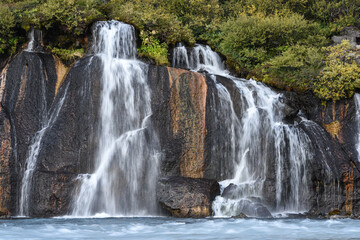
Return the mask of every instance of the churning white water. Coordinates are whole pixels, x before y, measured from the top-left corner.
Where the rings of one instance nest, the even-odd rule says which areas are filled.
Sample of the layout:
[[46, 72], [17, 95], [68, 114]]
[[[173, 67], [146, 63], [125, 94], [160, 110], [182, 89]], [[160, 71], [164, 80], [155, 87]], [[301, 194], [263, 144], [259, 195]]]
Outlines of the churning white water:
[[43, 138], [48, 129], [52, 127], [56, 120], [58, 116], [63, 104], [66, 97], [67, 91], [69, 84], [66, 87], [65, 91], [63, 95], [52, 110], [49, 115], [47, 110], [46, 97], [45, 77], [44, 76], [41, 82], [42, 86], [42, 104], [41, 111], [42, 123], [41, 129], [35, 134], [31, 144], [28, 151], [27, 158], [25, 162], [25, 167], [21, 184], [21, 188], [19, 204], [19, 216], [29, 216], [29, 206], [31, 199], [31, 189], [33, 181], [32, 180], [34, 172], [36, 168], [37, 161]]
[[130, 25], [115, 21], [96, 23], [93, 30], [94, 48], [95, 55], [101, 59], [103, 70], [101, 83], [102, 85], [99, 128], [98, 129], [98, 147], [96, 151], [94, 173], [79, 176], [81, 185], [75, 198], [73, 216], [89, 216], [98, 213], [105, 213], [111, 215], [143, 215], [152, 214], [156, 211], [155, 188], [157, 175], [158, 155], [156, 151], [158, 142], [156, 137], [151, 130], [150, 123], [151, 108], [150, 90], [147, 84], [147, 76], [148, 66], [136, 59], [136, 43], [134, 28]]
[[114, 240], [119, 239], [144, 240], [176, 240], [180, 239], [189, 240], [216, 240], [221, 239], [232, 240], [236, 239], [257, 240], [261, 239], [272, 240], [286, 239], [291, 240], [299, 239], [304, 240], [350, 240], [359, 239], [360, 229], [360, 221], [351, 219], [335, 220], [288, 219], [267, 220], [253, 219], [187, 219], [165, 218], [119, 218], [97, 219], [48, 219], [30, 219], [0, 220], [0, 239], [24, 240], [22, 239], [61, 239], [110, 239]]
[[[244, 199], [248, 199], [263, 202], [265, 187], [265, 181], [269, 181], [269, 171], [274, 176], [276, 205], [272, 207], [271, 211], [291, 211], [296, 212], [308, 210], [306, 202], [301, 200], [306, 198], [308, 191], [306, 173], [306, 163], [313, 156], [309, 137], [295, 124], [285, 124], [283, 120], [285, 116], [284, 111], [285, 106], [281, 100], [282, 96], [264, 85], [253, 80], [238, 79], [229, 75], [221, 61], [220, 57], [207, 46], [197, 45], [189, 50], [181, 45], [174, 49], [174, 67], [184, 67], [196, 71], [204, 70], [213, 75], [211, 77], [215, 84], [219, 101], [217, 106], [215, 119], [224, 126], [227, 140], [221, 144], [226, 145], [223, 149], [230, 149], [225, 154], [224, 159], [231, 159], [234, 173], [232, 178], [220, 182], [223, 191], [231, 183], [236, 194], [230, 198], [224, 197], [217, 197], [213, 204], [213, 209], [216, 216], [231, 216], [236, 215], [243, 211]], [[226, 76], [240, 96], [239, 102], [234, 102], [227, 88], [217, 80], [216, 75]], [[235, 112], [235, 105], [240, 106]], [[273, 164], [275, 169], [270, 169]]]

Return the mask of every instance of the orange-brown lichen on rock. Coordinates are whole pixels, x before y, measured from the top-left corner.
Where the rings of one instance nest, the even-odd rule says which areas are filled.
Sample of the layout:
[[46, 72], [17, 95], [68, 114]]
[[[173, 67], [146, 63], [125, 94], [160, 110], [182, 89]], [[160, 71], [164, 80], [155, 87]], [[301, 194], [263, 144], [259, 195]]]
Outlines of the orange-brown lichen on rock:
[[[11, 140], [11, 134], [10, 121], [5, 118], [3, 122], [2, 127], [0, 132], [1, 136], [0, 145], [0, 216], [6, 216], [10, 215], [9, 209], [11, 202], [11, 197], [10, 193], [11, 189], [10, 178], [10, 158], [12, 153]], [[1, 107], [0, 110], [1, 112]]]
[[343, 127], [345, 119], [346, 119], [349, 112], [349, 102], [345, 99], [344, 102], [333, 102], [331, 106], [331, 117], [332, 121], [330, 122], [326, 122], [325, 120], [325, 116], [326, 108], [322, 111], [323, 126], [328, 133], [335, 139], [337, 139], [340, 143], [344, 143], [345, 140], [343, 134]]
[[70, 67], [66, 67], [59, 58], [54, 55], [53, 56], [55, 63], [57, 78], [56, 86], [55, 91], [55, 98], [57, 94], [60, 87], [64, 81], [70, 69]]
[[209, 207], [205, 206], [197, 206], [190, 208], [186, 208], [176, 209], [166, 208], [170, 213], [172, 216], [180, 218], [189, 218], [187, 217], [196, 218], [204, 218], [210, 216], [211, 212]]
[[168, 68], [170, 87], [170, 109], [174, 136], [183, 142], [180, 164], [180, 171], [182, 176], [196, 178], [201, 178], [204, 174], [204, 163], [205, 125], [206, 103], [207, 86], [205, 76], [201, 74], [184, 70], [172, 68]]
[[345, 210], [347, 214], [351, 214], [353, 210], [353, 203], [354, 185], [354, 170], [352, 166], [348, 166], [347, 172], [343, 173], [343, 181], [345, 185], [345, 189], [346, 197], [344, 209]]
[[325, 129], [334, 139], [337, 138], [339, 142], [343, 143], [342, 135], [342, 131], [341, 133], [342, 128], [340, 122], [338, 121], [334, 121], [328, 124], [323, 124], [323, 125]]

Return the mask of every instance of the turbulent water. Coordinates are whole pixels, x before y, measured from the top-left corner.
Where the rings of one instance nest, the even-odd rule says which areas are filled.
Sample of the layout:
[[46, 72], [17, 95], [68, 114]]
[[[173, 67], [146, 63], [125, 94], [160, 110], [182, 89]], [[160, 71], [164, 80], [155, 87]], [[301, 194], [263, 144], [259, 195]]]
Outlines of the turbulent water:
[[359, 239], [360, 231], [360, 221], [356, 220], [325, 220], [291, 219], [263, 220], [251, 219], [193, 219], [147, 218], [121, 218], [99, 219], [69, 219], [62, 218], [58, 219], [34, 219], [0, 220], [0, 239], [109, 239], [128, 239], [141, 240], [145, 239], [164, 240], [173, 240], [178, 239], [187, 240], [212, 240], [225, 239], [229, 240], [236, 239], [258, 240], [299, 239], [305, 240], [309, 239], [328, 240], [343, 239], [341, 240]]
[[[231, 184], [236, 185], [236, 194], [230, 198], [217, 197], [213, 205], [216, 216], [229, 216], [236, 215], [245, 210], [244, 199], [259, 199], [263, 201], [265, 184], [270, 167], [269, 162], [274, 161], [276, 182], [275, 196], [277, 205], [271, 209], [273, 212], [282, 211], [298, 212], [308, 210], [306, 202], [301, 200], [308, 196], [308, 190], [306, 172], [306, 164], [312, 157], [311, 143], [309, 137], [295, 124], [286, 124], [282, 121], [285, 117], [284, 111], [286, 106], [282, 102], [282, 96], [264, 85], [253, 80], [247, 80], [235, 78], [229, 75], [221, 61], [220, 57], [207, 46], [197, 45], [193, 48], [189, 48], [179, 45], [173, 52], [173, 66], [178, 67], [188, 68], [194, 71], [205, 71], [212, 74], [211, 78], [214, 82], [217, 90], [216, 94], [219, 99], [214, 111], [217, 124], [223, 126], [223, 134], [227, 136], [226, 141], [216, 143], [225, 146], [221, 149], [225, 149], [223, 159], [230, 159], [234, 174], [231, 179], [224, 180], [221, 184], [222, 190]], [[216, 75], [226, 76], [240, 96], [237, 102], [233, 102], [232, 96], [224, 85], [217, 81]], [[239, 109], [235, 110], [235, 105], [240, 105]]]
[[157, 176], [158, 156], [156, 152], [157, 146], [157, 137], [151, 132], [150, 119], [151, 112], [150, 99], [150, 90], [147, 84], [147, 76], [148, 66], [136, 59], [136, 43], [134, 27], [114, 20], [109, 22], [97, 22], [93, 30], [94, 48], [95, 55], [101, 59], [103, 67], [100, 115], [100, 121], [98, 131], [99, 141], [95, 159], [95, 168], [93, 173], [80, 176], [81, 186], [75, 198], [73, 214], [77, 216], [90, 216], [100, 212], [112, 215], [143, 215], [152, 214], [156, 211], [155, 190], [155, 183]]

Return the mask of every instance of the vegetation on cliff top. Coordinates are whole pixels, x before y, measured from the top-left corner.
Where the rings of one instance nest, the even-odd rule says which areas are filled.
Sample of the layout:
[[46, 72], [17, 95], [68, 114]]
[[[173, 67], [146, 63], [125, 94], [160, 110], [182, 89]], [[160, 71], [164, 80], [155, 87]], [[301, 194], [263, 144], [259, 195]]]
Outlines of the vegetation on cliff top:
[[333, 57], [332, 52], [343, 51], [350, 55], [354, 53], [345, 43], [337, 49], [323, 48], [331, 44], [330, 37], [338, 33], [346, 26], [360, 26], [360, 0], [289, 0], [285, 1], [275, 0], [113, 0], [106, 1], [94, 0], [0, 0], [0, 54], [7, 56], [14, 54], [26, 41], [26, 33], [33, 27], [46, 30], [45, 44], [48, 49], [66, 61], [71, 61], [82, 55], [87, 46], [87, 35], [93, 22], [100, 20], [114, 19], [133, 24], [138, 31], [141, 43], [138, 49], [139, 55], [153, 59], [159, 65], [168, 64], [168, 50], [178, 42], [183, 42], [189, 45], [199, 42], [208, 44], [224, 56], [228, 65], [236, 70], [237, 74], [243, 77], [251, 77], [280, 88], [291, 89], [299, 91], [312, 90], [320, 98], [326, 100], [336, 100], [351, 96], [354, 91], [354, 79], [358, 78], [357, 67], [351, 59], [346, 60]]

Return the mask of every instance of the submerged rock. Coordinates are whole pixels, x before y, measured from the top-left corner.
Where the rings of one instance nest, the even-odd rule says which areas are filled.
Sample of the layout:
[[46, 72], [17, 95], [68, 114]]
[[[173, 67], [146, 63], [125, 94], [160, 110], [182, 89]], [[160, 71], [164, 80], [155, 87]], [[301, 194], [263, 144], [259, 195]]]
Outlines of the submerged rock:
[[240, 218], [244, 218], [242, 219], [247, 218], [249, 218], [245, 215], [247, 214], [241, 213], [237, 215], [232, 217], [233, 218], [238, 218], [236, 219]]
[[157, 184], [157, 199], [161, 206], [169, 212], [172, 216], [179, 217], [205, 217], [210, 216], [212, 212], [211, 205], [216, 196], [220, 194], [220, 187], [217, 181], [209, 179], [198, 179], [182, 177], [169, 177], [160, 179]]

